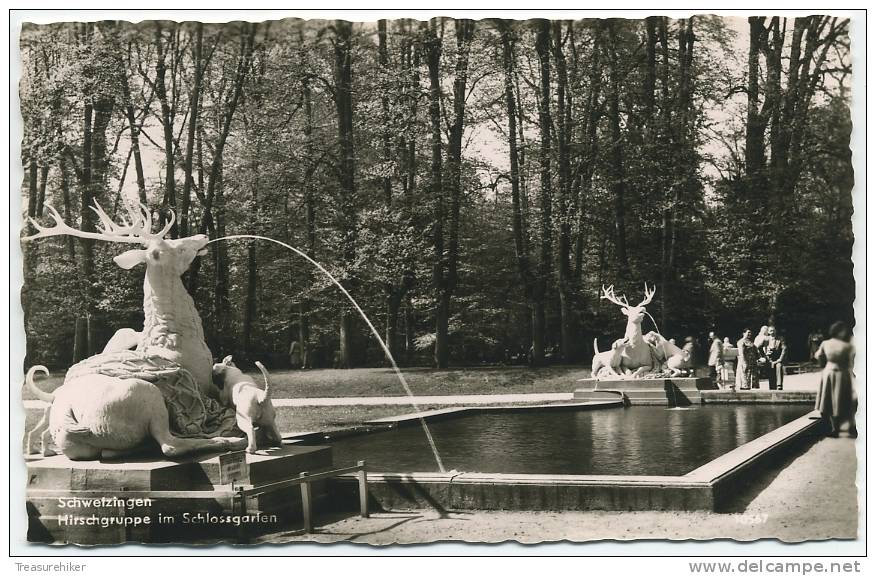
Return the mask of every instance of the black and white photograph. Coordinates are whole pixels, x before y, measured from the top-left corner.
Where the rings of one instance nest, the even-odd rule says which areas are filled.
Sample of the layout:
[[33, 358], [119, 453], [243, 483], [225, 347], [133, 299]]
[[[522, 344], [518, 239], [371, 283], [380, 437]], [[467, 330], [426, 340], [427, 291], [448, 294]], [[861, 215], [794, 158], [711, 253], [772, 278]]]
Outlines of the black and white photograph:
[[162, 555], [156, 544], [279, 554], [400, 553], [418, 543], [420, 554], [441, 554], [441, 543], [514, 543], [526, 554], [562, 541], [584, 556], [599, 542], [627, 542], [626, 555], [648, 542], [772, 542], [785, 555], [859, 554], [865, 544], [864, 197], [863, 122], [866, 25], [865, 11], [524, 11], [323, 11], [319, 18], [297, 13], [164, 11], [147, 19], [121, 11], [27, 11], [10, 24], [11, 130], [11, 266], [10, 459], [13, 466], [10, 541], [28, 554], [102, 553], [118, 543]]

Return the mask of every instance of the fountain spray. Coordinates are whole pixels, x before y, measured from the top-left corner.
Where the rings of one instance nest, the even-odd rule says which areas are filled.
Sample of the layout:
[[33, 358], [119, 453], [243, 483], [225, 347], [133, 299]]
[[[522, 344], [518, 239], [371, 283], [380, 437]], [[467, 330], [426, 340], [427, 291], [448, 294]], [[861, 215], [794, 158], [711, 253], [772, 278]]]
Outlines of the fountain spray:
[[[379, 343], [401, 383], [410, 400], [410, 404], [417, 412], [421, 411], [407, 382], [394, 359], [388, 347], [373, 324], [352, 296], [335, 277], [320, 264], [302, 251], [290, 245], [275, 239], [258, 235], [242, 234], [236, 234], [210, 240], [207, 244], [225, 240], [247, 239], [252, 240], [264, 240], [284, 247], [305, 259], [329, 278], [333, 284], [339, 288], [359, 313]], [[442, 474], [446, 471], [428, 426], [424, 418], [419, 416], [419, 420], [429, 443], [439, 469]]]

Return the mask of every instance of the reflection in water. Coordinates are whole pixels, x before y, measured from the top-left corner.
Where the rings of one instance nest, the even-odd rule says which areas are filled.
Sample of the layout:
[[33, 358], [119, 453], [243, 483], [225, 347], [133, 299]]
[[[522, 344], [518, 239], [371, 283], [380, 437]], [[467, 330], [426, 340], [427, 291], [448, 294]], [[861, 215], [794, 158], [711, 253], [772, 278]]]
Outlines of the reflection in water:
[[668, 418], [669, 420], [667, 429], [668, 441], [670, 444], [670, 453], [666, 456], [673, 455], [678, 455], [682, 453], [685, 447], [684, 442], [684, 429], [685, 419], [688, 415], [680, 411], [668, 411]]
[[[731, 405], [702, 407], [684, 411], [668, 411], [657, 406], [588, 411], [540, 411], [509, 413], [487, 413], [429, 423], [447, 468], [471, 472], [520, 473], [652, 475], [681, 475], [806, 413], [808, 406], [782, 406]], [[332, 443], [335, 465], [344, 465], [363, 459], [367, 461], [369, 469], [377, 471], [436, 471], [436, 466], [422, 432], [413, 426], [338, 439]]]
[[745, 438], [746, 436], [746, 431], [749, 427], [749, 411], [736, 411], [737, 429], [737, 433], [736, 437], [737, 441], [740, 445], [746, 442]]

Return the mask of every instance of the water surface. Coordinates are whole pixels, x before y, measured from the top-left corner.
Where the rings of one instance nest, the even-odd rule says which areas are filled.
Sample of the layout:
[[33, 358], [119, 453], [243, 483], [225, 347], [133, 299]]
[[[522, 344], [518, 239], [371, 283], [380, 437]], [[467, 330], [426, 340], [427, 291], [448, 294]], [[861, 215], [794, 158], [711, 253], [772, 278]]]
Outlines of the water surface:
[[[683, 475], [712, 460], [809, 412], [812, 408], [801, 405], [723, 405], [697, 407], [681, 410], [669, 410], [663, 407], [637, 407], [580, 411], [529, 411], [509, 413], [486, 413], [428, 422], [446, 469], [466, 472], [625, 475]], [[404, 426], [397, 429], [332, 440], [334, 465], [342, 466], [366, 459], [369, 470], [388, 472], [437, 472], [436, 464], [422, 429], [416, 426]]]

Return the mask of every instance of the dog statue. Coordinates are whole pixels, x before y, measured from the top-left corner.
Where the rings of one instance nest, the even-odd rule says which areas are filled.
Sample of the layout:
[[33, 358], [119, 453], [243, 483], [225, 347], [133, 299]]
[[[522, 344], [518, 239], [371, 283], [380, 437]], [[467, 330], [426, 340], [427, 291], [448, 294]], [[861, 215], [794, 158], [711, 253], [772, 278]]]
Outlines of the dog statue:
[[264, 389], [260, 388], [252, 379], [235, 366], [230, 355], [213, 366], [214, 383], [220, 390], [220, 401], [224, 404], [235, 408], [237, 425], [246, 435], [248, 439], [247, 452], [254, 453], [257, 449], [256, 428], [262, 430], [269, 444], [277, 446], [282, 445], [282, 437], [276, 424], [276, 412], [271, 400], [270, 384], [267, 371], [259, 361], [255, 363], [261, 372], [265, 381]]
[[622, 354], [629, 344], [629, 340], [625, 337], [614, 341], [610, 349], [602, 352], [598, 351], [598, 343], [596, 338], [594, 338], [594, 349], [595, 353], [593, 358], [591, 371], [592, 377], [598, 379], [621, 376], [618, 370], [621, 366]]

